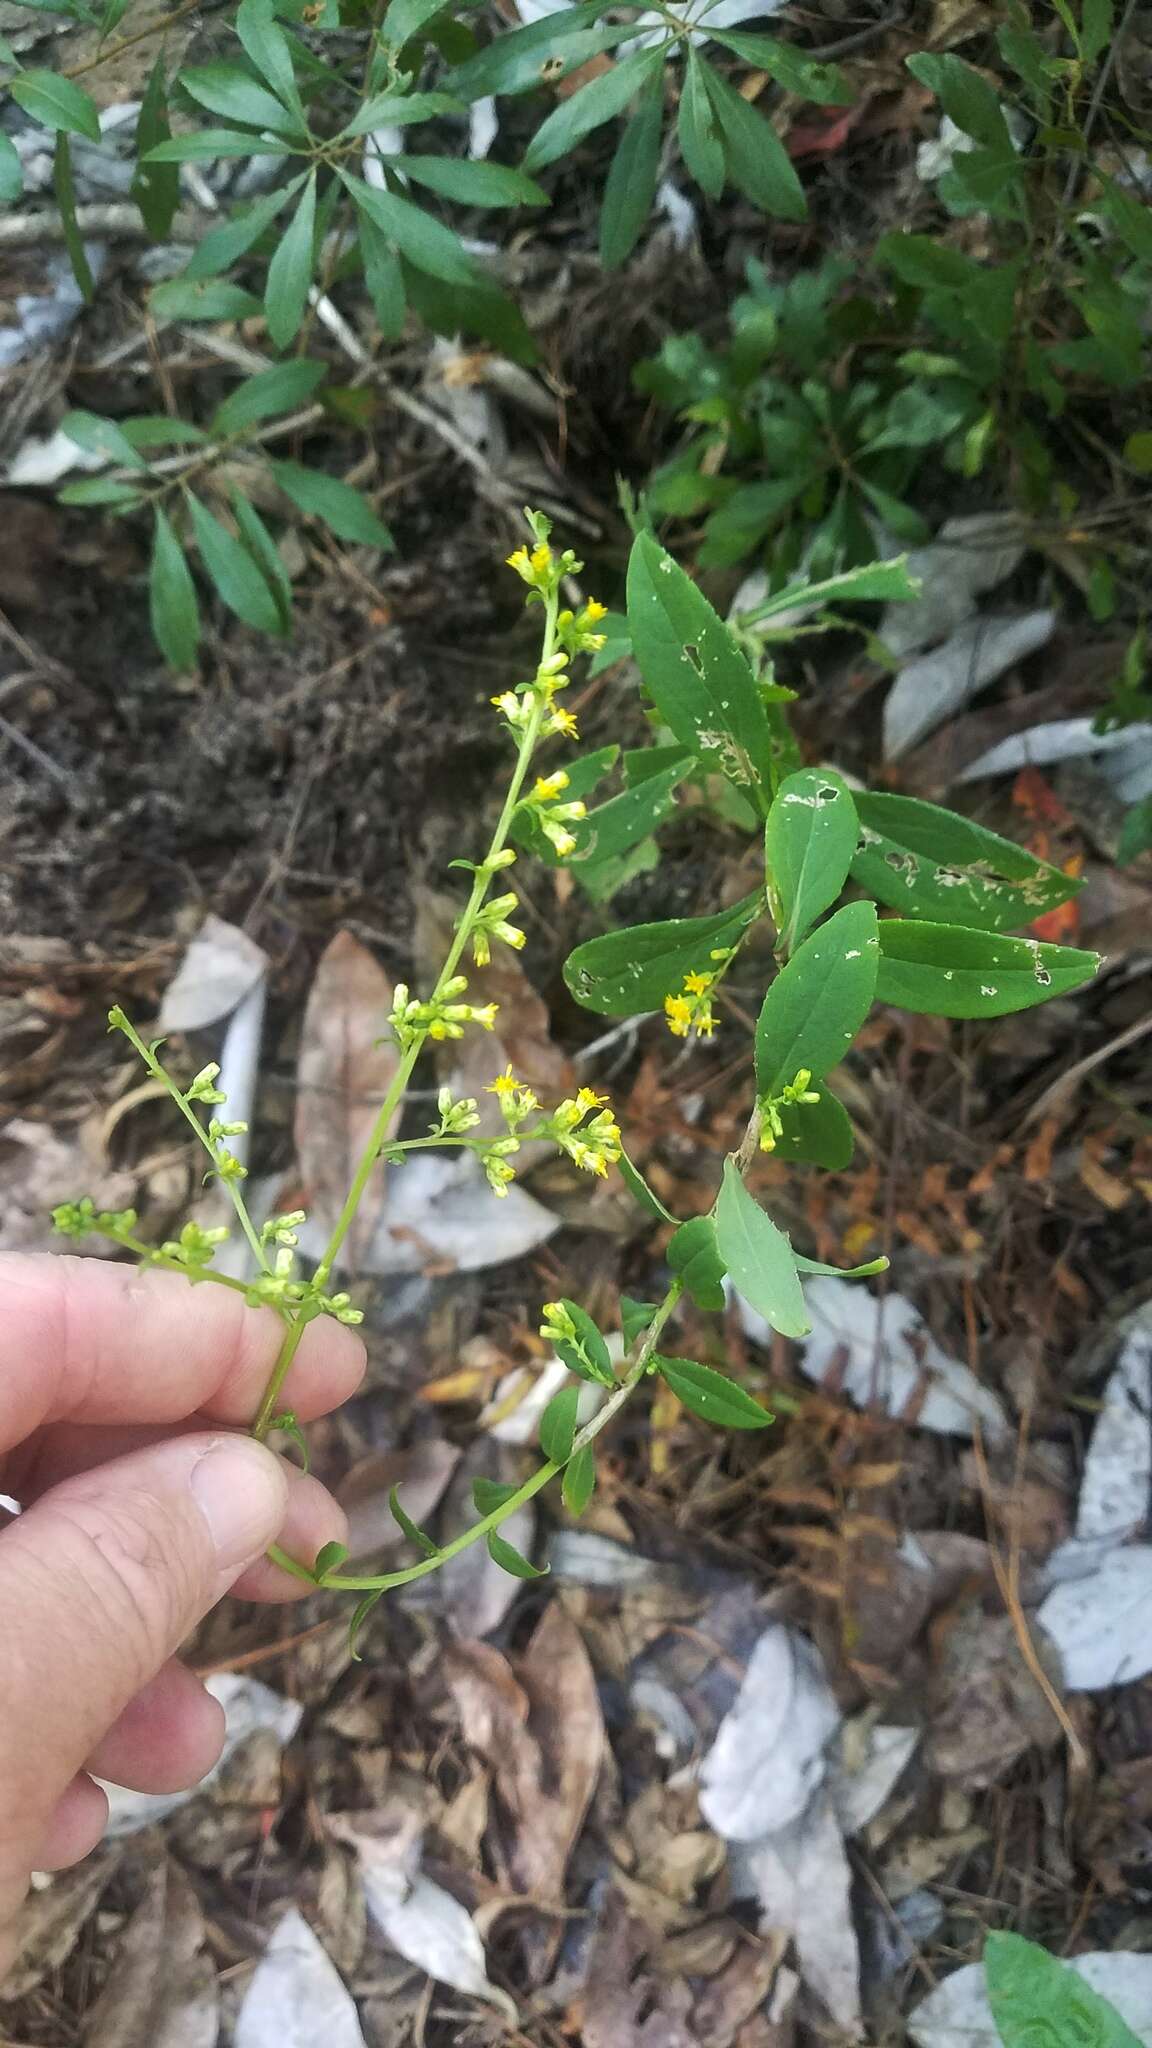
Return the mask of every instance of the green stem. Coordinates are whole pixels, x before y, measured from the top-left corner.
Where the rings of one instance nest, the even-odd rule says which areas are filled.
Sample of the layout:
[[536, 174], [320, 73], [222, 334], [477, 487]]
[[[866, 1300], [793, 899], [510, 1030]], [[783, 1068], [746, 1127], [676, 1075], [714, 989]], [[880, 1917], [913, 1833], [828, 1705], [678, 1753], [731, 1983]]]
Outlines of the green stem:
[[[167, 1072], [152, 1050], [139, 1035], [126, 1017], [120, 1011], [118, 1026], [137, 1052], [150, 1074], [160, 1081], [212, 1161], [213, 1167], [219, 1172], [216, 1156], [212, 1143], [192, 1105]], [[264, 1248], [248, 1213], [239, 1189], [235, 1184], [220, 1176], [238, 1221], [261, 1270], [266, 1272], [270, 1270]]]
[[[429, 1001], [439, 1000], [458, 967], [491, 884], [497, 858], [505, 850], [510, 828], [548, 708], [541, 693], [523, 732], [505, 800], [484, 860], [475, 874], [469, 899]], [[323, 1289], [353, 1223], [372, 1174], [387, 1143], [389, 1131], [428, 1036], [427, 1028], [420, 1030], [406, 1048], [378, 1112], [342, 1208], [315, 1275], [316, 1284]], [[300, 1342], [306, 1317], [297, 1317], [289, 1327], [251, 1428], [252, 1435], [262, 1441], [271, 1427], [277, 1403]], [[555, 654], [559, 596], [556, 592], [546, 600], [540, 668]]]
[[[551, 1459], [542, 1464], [509, 1499], [444, 1546], [436, 1555], [393, 1573], [373, 1577], [332, 1574], [321, 1581], [325, 1590], [384, 1592], [431, 1574], [502, 1524], [544, 1488], [564, 1467]], [[663, 1329], [675, 1309], [684, 1285], [678, 1278], [670, 1286], [646, 1331], [636, 1344], [635, 1353], [609, 1398], [574, 1438], [570, 1457], [590, 1445], [619, 1411], [647, 1371]]]

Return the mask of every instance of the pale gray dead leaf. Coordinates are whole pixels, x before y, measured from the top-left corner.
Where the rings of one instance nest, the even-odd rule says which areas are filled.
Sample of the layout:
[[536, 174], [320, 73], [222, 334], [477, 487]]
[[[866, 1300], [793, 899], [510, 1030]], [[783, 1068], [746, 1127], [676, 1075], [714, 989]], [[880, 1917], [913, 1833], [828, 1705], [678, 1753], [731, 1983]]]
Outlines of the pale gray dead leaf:
[[[907, 2023], [916, 2048], [1000, 2048], [1000, 2037], [994, 2023], [985, 1985], [983, 1964], [975, 1963], [963, 1966], [916, 2005]], [[1069, 1959], [1069, 1966], [1100, 1995], [1111, 2002], [1139, 2041], [1152, 2048], [1152, 1954], [1122, 1952], [1094, 1952]]]
[[1096, 731], [1094, 718], [1088, 716], [1050, 721], [1004, 739], [974, 760], [957, 779], [961, 783], [1015, 773], [1028, 766], [1044, 767], [1089, 756], [1106, 766], [1110, 788], [1126, 803], [1134, 803], [1152, 791], [1152, 734], [1145, 725], [1101, 733]]
[[855, 2039], [861, 2033], [859, 1948], [851, 1911], [851, 1874], [840, 1829], [826, 1788], [820, 1788], [805, 1811], [787, 1827], [761, 1841], [743, 1847], [741, 1865], [751, 1875], [761, 1910], [763, 1932], [779, 1929], [791, 1936], [803, 1981], [820, 1998], [837, 2024]]
[[356, 1561], [372, 1553], [387, 1553], [401, 1548], [406, 1541], [389, 1508], [389, 1493], [395, 1486], [402, 1508], [417, 1525], [423, 1527], [435, 1511], [459, 1463], [461, 1452], [442, 1438], [428, 1438], [404, 1450], [370, 1454], [354, 1466], [337, 1492], [348, 1518], [350, 1556]]
[[169, 1858], [163, 1857], [149, 1878], [144, 1898], [126, 1925], [105, 1987], [85, 2020], [84, 2048], [216, 2048], [220, 2018], [220, 1999], [216, 1969], [205, 1947], [205, 1926], [199, 1902], [186, 1876]]
[[[785, 0], [687, 0], [682, 20], [695, 25], [689, 28], [689, 41], [698, 46], [710, 40], [717, 30], [772, 16], [785, 4]], [[623, 58], [637, 50], [653, 46], [661, 37], [665, 27], [664, 19], [659, 13], [648, 11], [638, 16], [636, 25], [639, 33], [618, 48], [618, 57]]]
[[1120, 1355], [1105, 1388], [1102, 1407], [1095, 1423], [1081, 1481], [1076, 1526], [1076, 1539], [1085, 1543], [1110, 1536], [1119, 1542], [1142, 1530], [1147, 1521], [1152, 1490], [1152, 1327], [1135, 1325], [1123, 1340]]
[[104, 1785], [109, 1801], [109, 1816], [104, 1839], [129, 1835], [154, 1824], [209, 1788], [245, 1740], [258, 1731], [270, 1731], [283, 1747], [294, 1737], [304, 1710], [301, 1705], [280, 1695], [258, 1681], [241, 1674], [223, 1673], [206, 1679], [206, 1688], [225, 1710], [225, 1738], [220, 1760], [198, 1785], [188, 1790], [170, 1794], [145, 1794], [109, 1784]]
[[1066, 1686], [1073, 1691], [1092, 1691], [1139, 1679], [1152, 1669], [1152, 1545], [1133, 1545], [1110, 1551], [1092, 1574], [1055, 1586], [1044, 1599], [1036, 1615], [1040, 1625], [1059, 1652]]
[[1023, 523], [1014, 512], [963, 516], [944, 522], [933, 543], [907, 553], [907, 575], [921, 584], [919, 596], [910, 601], [887, 605], [877, 635], [897, 661], [951, 635], [973, 615], [977, 597], [1007, 578], [1019, 564], [1025, 552]]
[[178, 969], [162, 998], [158, 1027], [164, 1032], [189, 1032], [204, 1029], [230, 1015], [237, 1005], [267, 974], [269, 963], [266, 953], [239, 927], [210, 914], [188, 947]]
[[364, 2038], [353, 2000], [315, 1934], [298, 1910], [292, 1907], [278, 1923], [244, 1997], [236, 2025], [233, 2048], [364, 2048]]
[[919, 1742], [921, 1732], [915, 1728], [872, 1723], [862, 1716], [855, 1722], [846, 1722], [830, 1752], [826, 1782], [833, 1809], [845, 1838], [861, 1832], [881, 1810], [909, 1762]]
[[104, 455], [83, 449], [60, 428], [47, 437], [32, 436], [23, 441], [9, 462], [4, 481], [10, 487], [45, 487], [56, 483], [74, 471], [88, 472], [105, 468], [107, 459]]
[[[372, 1235], [358, 1258], [361, 1271], [381, 1275], [482, 1270], [522, 1256], [550, 1237], [560, 1227], [559, 1219], [518, 1186], [512, 1185], [503, 1197], [494, 1194], [473, 1154], [452, 1155], [431, 1152], [415, 1154], [389, 1175], [386, 1203]], [[301, 1244], [311, 1250], [311, 1239], [301, 1234]]]
[[[831, 1373], [860, 1407], [875, 1403], [896, 1419], [907, 1413], [917, 1426], [933, 1432], [971, 1438], [977, 1418], [989, 1440], [1002, 1441], [1009, 1427], [999, 1403], [962, 1362], [948, 1355], [935, 1340], [912, 1303], [897, 1293], [874, 1297], [862, 1284], [821, 1276], [805, 1283], [805, 1296], [812, 1323], [812, 1333], [803, 1340], [802, 1370], [807, 1378], [819, 1384]], [[747, 1333], [762, 1341], [742, 1302], [741, 1313]]]
[[359, 1828], [356, 1815], [341, 1816], [339, 1833], [356, 1851], [370, 1919], [390, 1945], [407, 1961], [445, 1985], [497, 2007], [515, 2023], [517, 2010], [509, 1996], [489, 1981], [483, 1944], [473, 1919], [464, 1906], [415, 1866], [420, 1846], [398, 1832], [380, 1836]]
[[[396, 1074], [399, 1056], [387, 1029], [394, 988], [372, 954], [349, 931], [341, 931], [331, 940], [318, 964], [305, 1009], [298, 1060], [295, 1140], [310, 1228], [309, 1251], [316, 1232], [327, 1238], [338, 1217], [384, 1097]], [[342, 1264], [360, 1269], [384, 1201], [384, 1176], [377, 1167], [343, 1246]], [[400, 1106], [388, 1127], [392, 1134]]]
[[[488, 1430], [500, 1442], [516, 1445], [537, 1443], [540, 1420], [550, 1401], [569, 1380], [570, 1374], [562, 1360], [553, 1355], [538, 1372], [516, 1369], [502, 1378], [478, 1419], [477, 1428]], [[577, 1426], [582, 1427], [596, 1413], [606, 1397], [607, 1389], [597, 1384], [585, 1383], [580, 1386], [577, 1409]], [[610, 1333], [607, 1340], [609, 1351], [618, 1365], [623, 1354], [623, 1345], [618, 1333]]]
[[778, 1622], [764, 1631], [752, 1652], [740, 1690], [699, 1770], [700, 1807], [709, 1824], [725, 1839], [748, 1842], [783, 1828], [798, 1818], [825, 1774], [827, 1746], [840, 1723], [840, 1713], [829, 1687], [818, 1651], [797, 1631]]
[[885, 701], [883, 717], [884, 760], [895, 761], [1019, 661], [1047, 643], [1056, 627], [1056, 613], [1048, 609], [1017, 616], [985, 615], [970, 619], [939, 647], [913, 661], [900, 672]]
[[[411, 1604], [429, 1606], [447, 1619], [458, 1634], [470, 1637], [486, 1636], [501, 1623], [520, 1592], [523, 1582], [503, 1570], [492, 1557], [482, 1539], [453, 1556], [434, 1574], [407, 1589], [405, 1597]], [[468, 1448], [448, 1488], [441, 1513], [440, 1540], [445, 1542], [478, 1519], [471, 1487], [476, 1477], [509, 1484], [519, 1471], [514, 1454], [488, 1436], [478, 1436]], [[535, 1542], [536, 1510], [530, 1501], [504, 1520], [500, 1533], [520, 1554], [532, 1559]]]

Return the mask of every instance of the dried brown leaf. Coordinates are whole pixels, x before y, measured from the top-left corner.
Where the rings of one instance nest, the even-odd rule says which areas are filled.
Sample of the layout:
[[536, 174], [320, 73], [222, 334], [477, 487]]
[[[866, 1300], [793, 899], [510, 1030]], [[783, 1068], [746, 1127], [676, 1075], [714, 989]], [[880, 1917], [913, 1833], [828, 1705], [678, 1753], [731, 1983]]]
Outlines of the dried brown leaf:
[[55, 1877], [44, 1889], [32, 1892], [20, 1912], [13, 1932], [14, 1960], [3, 1982], [4, 2001], [19, 1999], [34, 1989], [45, 1976], [59, 1967], [78, 1944], [82, 1929], [121, 1860], [119, 1850], [104, 1850], [77, 1868]]
[[[311, 1219], [327, 1231], [334, 1225], [382, 1101], [396, 1073], [399, 1055], [385, 1036], [394, 987], [369, 951], [348, 931], [340, 931], [330, 943], [319, 962], [306, 1004], [298, 1062], [295, 1143]], [[344, 1246], [346, 1262], [353, 1267], [371, 1237], [383, 1203], [383, 1176], [378, 1168]]]
[[86, 2023], [85, 2048], [215, 2048], [219, 2025], [219, 1991], [215, 1968], [204, 1947], [205, 1928], [197, 1896], [180, 1869], [165, 1856], [150, 1876], [143, 1900], [126, 1926], [109, 1978]]

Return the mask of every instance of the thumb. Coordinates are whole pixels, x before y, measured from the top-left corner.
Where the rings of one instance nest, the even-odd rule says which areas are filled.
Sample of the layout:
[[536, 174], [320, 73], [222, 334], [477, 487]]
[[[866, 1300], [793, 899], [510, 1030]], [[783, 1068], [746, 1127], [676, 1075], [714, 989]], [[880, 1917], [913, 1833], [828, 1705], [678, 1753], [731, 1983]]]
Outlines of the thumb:
[[48, 1819], [70, 1782], [133, 1696], [157, 1673], [185, 1637], [279, 1531], [287, 1506], [287, 1477], [271, 1452], [242, 1435], [193, 1434], [156, 1444], [64, 1482], [43, 1497], [0, 1537], [0, 1925], [32, 1863]]

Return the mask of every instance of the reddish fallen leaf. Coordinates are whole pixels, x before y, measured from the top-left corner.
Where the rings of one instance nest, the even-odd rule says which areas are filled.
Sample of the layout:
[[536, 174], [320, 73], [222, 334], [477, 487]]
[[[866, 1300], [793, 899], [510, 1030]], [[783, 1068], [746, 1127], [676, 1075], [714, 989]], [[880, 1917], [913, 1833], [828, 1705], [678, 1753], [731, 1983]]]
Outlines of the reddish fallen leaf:
[[[333, 939], [320, 959], [307, 1001], [298, 1060], [295, 1141], [304, 1188], [305, 1205], [326, 1232], [335, 1224], [357, 1165], [399, 1061], [396, 1050], [385, 1037], [394, 988], [370, 952], [346, 930]], [[345, 1261], [354, 1269], [361, 1249], [370, 1241], [383, 1201], [383, 1174], [377, 1169], [345, 1244]]]
[[1019, 771], [1013, 784], [1012, 803], [1027, 816], [1039, 822], [1064, 828], [1074, 828], [1076, 822], [1073, 815], [1058, 796], [1039, 769], [1029, 766]]
[[789, 131], [785, 145], [789, 157], [796, 160], [808, 157], [829, 156], [839, 151], [859, 122], [865, 109], [865, 102], [859, 101], [849, 106], [830, 110], [832, 118], [823, 123], [797, 124]]

